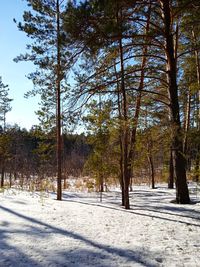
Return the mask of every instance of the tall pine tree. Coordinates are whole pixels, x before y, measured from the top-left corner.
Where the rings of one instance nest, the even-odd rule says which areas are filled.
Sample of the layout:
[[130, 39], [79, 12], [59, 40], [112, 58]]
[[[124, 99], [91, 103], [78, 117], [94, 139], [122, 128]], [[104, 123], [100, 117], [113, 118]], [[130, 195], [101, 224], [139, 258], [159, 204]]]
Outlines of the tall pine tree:
[[65, 98], [61, 96], [66, 92], [67, 84], [66, 85], [67, 76], [67, 70], [69, 66], [68, 61], [69, 54], [66, 48], [66, 36], [63, 31], [62, 26], [62, 11], [65, 5], [65, 1], [57, 0], [27, 0], [27, 3], [31, 11], [25, 11], [23, 17], [23, 23], [19, 22], [18, 25], [19, 30], [24, 31], [32, 41], [27, 47], [27, 53], [19, 56], [14, 60], [18, 61], [32, 61], [36, 67], [36, 71], [30, 74], [29, 78], [33, 81], [34, 89], [26, 95], [32, 95], [39, 94], [41, 97], [41, 109], [38, 113], [40, 116], [42, 122], [46, 121], [46, 126], [50, 127], [55, 126], [56, 132], [57, 177], [57, 200], [62, 200], [62, 175], [61, 171], [62, 169], [61, 154], [62, 150], [61, 145], [61, 102]]

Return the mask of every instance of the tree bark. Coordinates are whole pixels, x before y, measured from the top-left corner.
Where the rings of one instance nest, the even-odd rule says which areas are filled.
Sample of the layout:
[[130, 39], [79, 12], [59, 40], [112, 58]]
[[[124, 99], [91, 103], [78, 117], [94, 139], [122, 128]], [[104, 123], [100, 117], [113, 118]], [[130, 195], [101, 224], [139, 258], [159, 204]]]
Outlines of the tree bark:
[[99, 192], [104, 192], [104, 179], [103, 174], [104, 173], [100, 172], [99, 179]]
[[155, 189], [155, 176], [154, 165], [152, 155], [148, 155], [148, 159], [150, 168], [151, 176], [151, 188], [154, 189]]
[[186, 204], [190, 203], [189, 192], [187, 184], [186, 173], [186, 162], [185, 158], [183, 154], [183, 136], [181, 126], [180, 117], [180, 113], [178, 97], [177, 74], [176, 60], [175, 56], [173, 36], [172, 28], [173, 28], [172, 22], [171, 5], [171, 1], [167, 0], [161, 0], [161, 11], [163, 19], [164, 26], [165, 46], [165, 51], [167, 62], [167, 70], [168, 90], [170, 101], [170, 107], [171, 119], [173, 135], [172, 147], [173, 151], [174, 165], [176, 176], [176, 202], [182, 204]]
[[189, 168], [188, 153], [188, 135], [190, 127], [190, 121], [191, 105], [191, 94], [190, 89], [189, 89], [187, 97], [186, 109], [185, 114], [184, 130], [183, 147], [183, 152], [185, 156], [186, 160], [186, 170], [190, 169]]
[[[1, 173], [1, 188], [5, 187], [4, 186], [4, 180], [5, 174], [5, 170], [4, 166], [2, 166]], [[3, 162], [3, 164], [4, 164], [4, 163]]]
[[[199, 182], [199, 178], [200, 166], [200, 157], [198, 153], [195, 160], [195, 181], [198, 182]], [[199, 154], [199, 151], [198, 152]]]
[[128, 124], [128, 119], [127, 110], [128, 106], [127, 101], [125, 86], [124, 77], [124, 67], [123, 50], [122, 39], [120, 39], [119, 42], [120, 63], [121, 71], [121, 90], [123, 101], [123, 119], [124, 123], [123, 132], [123, 140], [122, 144], [123, 158], [123, 176], [124, 196], [124, 203], [125, 209], [130, 209], [129, 196], [129, 187], [130, 179], [128, 169], [128, 142], [129, 144], [128, 137], [128, 131], [129, 133]]
[[120, 134], [119, 138], [120, 144], [120, 163], [119, 161], [120, 167], [119, 181], [120, 183], [122, 196], [121, 194], [122, 207], [123, 206], [125, 205], [124, 194], [124, 186], [123, 171], [123, 153], [122, 155], [123, 151], [123, 145], [122, 140], [121, 131], [120, 129]]
[[[123, 165], [123, 178], [124, 194], [123, 199], [124, 197], [124, 203], [125, 209], [130, 209], [129, 193], [129, 189], [132, 172], [132, 164], [134, 153], [134, 149], [136, 138], [136, 134], [139, 116], [141, 103], [141, 93], [144, 86], [144, 81], [146, 61], [146, 54], [148, 49], [147, 45], [144, 45], [143, 50], [143, 54], [141, 66], [141, 76], [139, 85], [138, 90], [138, 94], [136, 100], [135, 114], [133, 120], [133, 127], [131, 131], [131, 137], [129, 133], [130, 131], [128, 124], [128, 111], [127, 113], [128, 106], [125, 87], [124, 78], [124, 66], [123, 51], [122, 38], [120, 38], [119, 41], [120, 64], [121, 70], [121, 90], [123, 102], [123, 119], [124, 123], [123, 132], [123, 151], [122, 155], [123, 155], [122, 159]], [[146, 35], [149, 31], [149, 26], [151, 10], [151, 2], [150, 0], [146, 29]], [[120, 12], [120, 18], [122, 21], [122, 15]], [[119, 16], [118, 19], [119, 22]]]
[[119, 79], [117, 72], [116, 65], [114, 65], [115, 73], [117, 80], [117, 98], [118, 108], [119, 126], [119, 139], [120, 151], [119, 168], [119, 181], [121, 188], [121, 202], [123, 207], [125, 205], [124, 198], [124, 189], [123, 172], [123, 148], [122, 131], [122, 116], [121, 109], [120, 92], [120, 85], [118, 81], [118, 77]]
[[64, 178], [63, 189], [67, 189], [67, 180], [65, 176]]
[[184, 125], [185, 127], [184, 132], [183, 149], [184, 154], [187, 155], [188, 145], [188, 134], [190, 126], [190, 118], [191, 102], [191, 94], [189, 90], [187, 97], [186, 109], [185, 116], [185, 121]]
[[62, 149], [61, 142], [62, 144], [61, 135], [61, 71], [60, 69], [61, 65], [61, 61], [60, 42], [60, 13], [59, 0], [56, 1], [57, 30], [57, 68], [56, 87], [56, 137], [57, 142], [56, 147], [57, 169], [57, 200], [62, 200], [62, 156], [61, 158], [62, 153]]
[[173, 157], [172, 148], [170, 149], [170, 153], [169, 168], [169, 174], [168, 183], [168, 187], [169, 189], [173, 189], [174, 187], [174, 172]]
[[[136, 139], [136, 135], [137, 131], [138, 123], [140, 112], [142, 95], [142, 91], [144, 87], [145, 72], [145, 68], [147, 63], [147, 59], [146, 55], [148, 51], [148, 47], [146, 44], [143, 46], [142, 53], [143, 57], [142, 55], [141, 69], [140, 80], [138, 88], [138, 94], [136, 98], [135, 111], [135, 113], [133, 119], [133, 126], [131, 132], [130, 148], [129, 151], [127, 159], [128, 160], [127, 169], [127, 175], [130, 185], [130, 182], [132, 174], [132, 169], [134, 154], [135, 145]], [[148, 35], [149, 31], [150, 22], [151, 10], [151, 2], [150, 0], [148, 10], [146, 27], [145, 32], [146, 36]]]
[[123, 121], [122, 122], [123, 124], [121, 128], [122, 129], [121, 133], [122, 147], [122, 157], [123, 177], [123, 191], [124, 205], [125, 209], [130, 209], [129, 194], [129, 185], [130, 181], [128, 173], [128, 155], [129, 135], [128, 114], [128, 109], [127, 94], [125, 86], [124, 69], [124, 55], [122, 37], [122, 9], [120, 8], [117, 12], [116, 17], [120, 31], [120, 34], [118, 42], [119, 48], [120, 68], [120, 77], [121, 79], [120, 90], [122, 98], [122, 106], [121, 117]]
[[[196, 48], [194, 52], [195, 54], [196, 67], [197, 79], [198, 86], [197, 99], [197, 130], [199, 133], [200, 129], [200, 107], [199, 109], [200, 101], [200, 67], [199, 50], [197, 49]], [[200, 161], [200, 147], [198, 144], [197, 147], [197, 153], [195, 161], [195, 181], [197, 182], [199, 181]], [[192, 31], [193, 42], [194, 40], [195, 45], [197, 45], [197, 38], [194, 29]]]
[[9, 178], [9, 185], [11, 189], [12, 186], [12, 173], [10, 171]]

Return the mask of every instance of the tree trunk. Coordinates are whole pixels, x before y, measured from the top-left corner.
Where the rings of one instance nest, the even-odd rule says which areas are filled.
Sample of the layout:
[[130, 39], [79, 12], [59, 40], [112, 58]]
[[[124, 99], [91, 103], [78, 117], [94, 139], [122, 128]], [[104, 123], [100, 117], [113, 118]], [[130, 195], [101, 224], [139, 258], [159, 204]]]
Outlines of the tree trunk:
[[60, 40], [61, 38], [60, 35], [60, 15], [59, 0], [57, 0], [56, 3], [57, 26], [57, 68], [56, 87], [56, 131], [57, 139], [56, 137], [57, 142], [56, 147], [57, 167], [57, 200], [62, 200], [62, 156], [61, 158], [62, 153], [62, 149], [61, 142], [62, 144], [61, 135], [61, 87], [61, 69], [60, 71], [61, 63]]
[[174, 169], [173, 160], [173, 156], [172, 149], [170, 149], [170, 153], [169, 168], [169, 174], [168, 183], [168, 187], [169, 189], [173, 189], [174, 187]]
[[67, 180], [65, 176], [64, 178], [63, 189], [67, 189]]
[[199, 180], [200, 165], [200, 162], [199, 149], [198, 150], [195, 161], [195, 181], [198, 182]]
[[[196, 65], [197, 81], [198, 85], [197, 100], [197, 131], [200, 132], [200, 107], [199, 109], [200, 103], [200, 67], [199, 50], [197, 49], [195, 49], [195, 57]], [[197, 149], [197, 155], [195, 161], [195, 181], [199, 182], [199, 177], [200, 157], [200, 147], [198, 144]], [[196, 46], [198, 45], [198, 43], [196, 35], [194, 30], [192, 30], [192, 34], [193, 40]]]
[[120, 153], [121, 151], [120, 156], [120, 174], [119, 181], [120, 179], [119, 183], [120, 181], [121, 190], [122, 196], [121, 194], [122, 206], [126, 205], [125, 204], [124, 195], [124, 186], [123, 171], [123, 158], [122, 154], [123, 152], [122, 145], [122, 141], [120, 137]]
[[190, 120], [191, 104], [191, 94], [190, 89], [187, 96], [187, 101], [185, 114], [184, 131], [183, 148], [183, 152], [186, 158], [186, 168], [188, 171], [188, 165], [189, 167], [188, 160], [188, 134], [190, 127]]
[[[142, 55], [141, 69], [140, 80], [137, 92], [138, 92], [136, 99], [135, 109], [135, 113], [132, 122], [133, 126], [131, 132], [130, 148], [129, 151], [127, 161], [128, 159], [127, 174], [127, 180], [129, 180], [129, 185], [131, 180], [133, 169], [132, 171], [133, 166], [134, 152], [136, 140], [136, 135], [137, 131], [138, 123], [140, 112], [142, 95], [142, 91], [144, 87], [145, 72], [145, 68], [147, 63], [147, 59], [146, 55], [148, 52], [148, 46], [145, 44], [143, 47], [142, 51], [143, 57]], [[150, 0], [148, 10], [146, 26], [145, 33], [147, 36], [149, 32], [150, 19], [151, 13], [151, 2]]]
[[117, 72], [116, 65], [114, 65], [115, 73], [117, 81], [117, 99], [118, 107], [119, 125], [119, 137], [120, 151], [119, 168], [120, 168], [119, 181], [121, 188], [121, 196], [122, 206], [126, 205], [125, 204], [124, 199], [124, 190], [123, 167], [123, 148], [122, 131], [122, 123], [121, 125], [122, 119], [121, 105], [120, 96], [120, 85], [118, 81], [119, 78]]
[[121, 202], [122, 204], [120, 205], [125, 206], [124, 192], [124, 186], [123, 177], [121, 177], [121, 189], [122, 193], [121, 198]]
[[127, 181], [124, 185], [124, 205], [125, 209], [130, 209], [130, 205], [129, 194], [129, 186], [127, 174], [125, 179], [127, 179]]
[[19, 182], [22, 189], [23, 189], [24, 185], [24, 175], [23, 171], [20, 175], [20, 181]]
[[9, 185], [11, 189], [12, 186], [12, 173], [10, 171], [9, 178]]
[[154, 165], [152, 155], [148, 155], [148, 160], [150, 168], [151, 176], [151, 185], [152, 189], [155, 189], [155, 176]]
[[[141, 76], [139, 85], [138, 90], [138, 95], [136, 99], [135, 116], [134, 114], [133, 123], [133, 128], [131, 131], [131, 138], [129, 135], [128, 116], [127, 112], [128, 106], [125, 87], [124, 78], [124, 66], [123, 51], [122, 40], [120, 37], [119, 42], [120, 63], [121, 71], [121, 90], [123, 101], [123, 118], [124, 122], [123, 135], [123, 170], [124, 192], [124, 203], [125, 209], [130, 209], [129, 195], [129, 191], [130, 181], [132, 174], [132, 163], [133, 159], [135, 142], [136, 138], [136, 133], [139, 116], [141, 103], [141, 93], [144, 86], [144, 78], [146, 62], [147, 45], [144, 45], [143, 50], [143, 54], [141, 66]], [[149, 30], [149, 26], [151, 10], [151, 2], [150, 0], [146, 29], [146, 34], [148, 34]], [[120, 12], [120, 18], [122, 21], [122, 15]], [[131, 139], [130, 141], [128, 140]]]
[[99, 190], [100, 192], [104, 192], [104, 180], [102, 172], [100, 172], [99, 181]]
[[183, 154], [183, 137], [180, 120], [180, 114], [178, 97], [177, 74], [176, 60], [174, 50], [173, 34], [172, 30], [172, 26], [171, 21], [172, 23], [171, 5], [169, 0], [161, 0], [161, 6], [162, 18], [163, 16], [165, 42], [166, 44], [165, 51], [167, 62], [167, 70], [168, 90], [170, 101], [170, 105], [171, 119], [173, 135], [172, 147], [173, 151], [174, 165], [176, 176], [176, 202], [182, 204], [186, 204], [190, 203], [189, 192], [187, 184], [186, 173], [186, 162], [185, 158]]
[[2, 166], [1, 175], [1, 188], [5, 187], [4, 186], [4, 180], [5, 174], [5, 170], [4, 166]]
[[104, 178], [102, 172], [100, 172], [99, 179], [99, 189], [100, 197], [100, 201], [101, 203], [103, 199], [104, 185]]
[[[128, 174], [128, 153], [129, 135], [128, 114], [128, 108], [127, 95], [125, 86], [124, 73], [124, 67], [123, 48], [122, 37], [120, 37], [119, 40], [119, 49], [120, 63], [121, 77], [120, 75], [121, 81], [121, 85], [122, 105], [122, 117], [123, 121], [122, 138], [122, 150], [123, 174], [124, 194], [124, 203], [125, 209], [130, 209], [129, 196], [129, 186], [130, 180]], [[119, 12], [117, 12], [117, 18], [120, 28], [122, 24], [122, 10], [119, 10]]]
[[[197, 49], [196, 48], [194, 52], [195, 54], [196, 67], [197, 81], [198, 85], [197, 100], [197, 109], [198, 107], [197, 114], [198, 112], [197, 119], [197, 127], [199, 131], [200, 127], [200, 107], [199, 109], [200, 101], [200, 67], [199, 50]], [[192, 34], [193, 40], [196, 46], [198, 46], [198, 43], [196, 35], [194, 30], [192, 30]]]
[[133, 177], [131, 176], [130, 180], [130, 184], [129, 188], [130, 192], [133, 192]]

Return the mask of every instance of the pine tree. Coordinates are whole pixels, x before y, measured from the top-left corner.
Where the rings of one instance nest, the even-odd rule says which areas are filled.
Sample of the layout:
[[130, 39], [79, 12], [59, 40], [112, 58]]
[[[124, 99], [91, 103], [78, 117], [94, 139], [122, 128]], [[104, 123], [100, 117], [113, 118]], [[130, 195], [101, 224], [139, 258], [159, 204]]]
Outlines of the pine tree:
[[173, 30], [172, 32], [173, 27], [172, 22], [172, 7], [170, 1], [160, 1], [162, 13], [163, 21], [163, 27], [165, 39], [165, 52], [167, 61], [166, 68], [167, 77], [168, 85], [168, 89], [170, 101], [170, 111], [173, 135], [172, 147], [174, 156], [175, 167], [176, 177], [176, 199], [177, 203], [184, 204], [188, 204], [190, 201], [188, 188], [186, 178], [186, 161], [183, 154], [183, 141], [180, 117], [180, 111], [178, 95], [177, 72], [177, 60], [175, 51], [174, 47]]
[[3, 129], [5, 132], [6, 122], [6, 116], [7, 112], [11, 111], [11, 103], [12, 99], [10, 98], [9, 97], [9, 89], [8, 85], [6, 85], [2, 82], [2, 78], [0, 76], [0, 121], [3, 122]]
[[99, 192], [103, 192], [105, 183], [107, 178], [109, 178], [110, 174], [112, 173], [111, 160], [109, 160], [110, 156], [110, 134], [111, 120], [110, 116], [111, 110], [111, 105], [110, 101], [102, 101], [102, 98], [100, 96], [99, 103], [94, 101], [88, 105], [88, 115], [83, 119], [86, 124], [89, 135], [88, 140], [90, 145], [91, 144], [93, 149], [91, 154], [88, 159], [85, 165], [85, 170], [91, 174], [96, 178], [96, 182]]
[[[184, 146], [186, 157], [187, 155], [188, 167], [194, 164], [195, 176], [195, 180], [199, 180], [200, 152], [200, 146], [198, 140], [200, 129], [200, 57], [199, 50], [200, 46], [199, 23], [200, 16], [199, 15], [199, 11], [200, 7], [198, 1], [192, 4], [188, 4], [187, 1], [180, 1], [182, 5], [187, 4], [187, 12], [183, 12], [182, 17], [181, 27], [183, 35], [182, 50], [182, 67], [183, 71], [182, 80], [182, 88], [185, 95], [185, 100], [183, 97], [183, 107], [186, 107], [183, 111], [185, 119], [185, 124], [184, 122], [185, 130]], [[190, 131], [194, 141], [196, 139], [196, 145], [193, 149], [193, 142], [190, 137]], [[195, 151], [196, 152], [191, 154], [191, 151]], [[189, 141], [191, 142], [192, 146], [190, 145]]]
[[6, 116], [7, 112], [11, 111], [11, 103], [12, 99], [10, 99], [8, 95], [9, 91], [9, 87], [2, 82], [2, 78], [0, 76], [0, 122], [2, 122], [2, 130], [0, 134], [0, 153], [1, 173], [1, 187], [5, 186], [4, 185], [5, 165], [7, 160], [9, 156], [9, 145], [10, 141], [5, 134], [6, 134]]
[[61, 102], [66, 97], [61, 95], [66, 92], [67, 71], [69, 66], [68, 59], [69, 53], [66, 47], [66, 36], [63, 31], [62, 26], [62, 11], [65, 5], [64, 5], [63, 1], [57, 0], [56, 1], [52, 0], [44, 1], [46, 0], [27, 0], [28, 5], [33, 11], [25, 11], [23, 17], [24, 23], [18, 23], [18, 28], [27, 34], [33, 41], [27, 46], [28, 53], [21, 55], [14, 60], [18, 61], [32, 61], [37, 68], [35, 72], [31, 73], [29, 77], [33, 82], [34, 86], [34, 90], [26, 94], [29, 95], [41, 94], [41, 110], [37, 112], [41, 119], [41, 123], [45, 121], [46, 125], [42, 125], [49, 129], [56, 124], [56, 136], [57, 178], [57, 199], [62, 200], [62, 194], [61, 151], [62, 153], [61, 144]]
[[[146, 59], [147, 47], [145, 38], [140, 37], [139, 41], [134, 48], [132, 44], [132, 37], [138, 32], [144, 36], [144, 31], [148, 35], [149, 27], [150, 10], [151, 8], [150, 1], [145, 1], [143, 5], [138, 5], [138, 12], [143, 16], [144, 22], [143, 27], [137, 27], [137, 15], [136, 17], [133, 10], [136, 4], [128, 1], [107, 1], [103, 3], [100, 1], [91, 1], [90, 3], [86, 2], [82, 3], [77, 7], [70, 4], [67, 14], [65, 27], [70, 37], [85, 44], [86, 48], [85, 56], [93, 58], [95, 56], [96, 60], [91, 61], [92, 67], [94, 71], [92, 75], [90, 64], [90, 73], [84, 66], [82, 78], [79, 73], [79, 79], [80, 95], [95, 94], [101, 92], [105, 95], [107, 91], [116, 99], [116, 103], [118, 107], [120, 119], [120, 132], [119, 136], [121, 145], [121, 165], [122, 175], [121, 182], [123, 194], [122, 201], [126, 208], [130, 209], [129, 198], [129, 190], [130, 178], [132, 174], [132, 163], [134, 152], [134, 146], [137, 129], [141, 99], [141, 92], [144, 86], [144, 74], [147, 60]], [[141, 52], [139, 61], [135, 64], [136, 53], [138, 46]], [[136, 92], [131, 91], [133, 87], [136, 87]], [[79, 20], [73, 20], [78, 16]], [[84, 92], [82, 88], [88, 88]], [[145, 10], [147, 4], [149, 8]]]

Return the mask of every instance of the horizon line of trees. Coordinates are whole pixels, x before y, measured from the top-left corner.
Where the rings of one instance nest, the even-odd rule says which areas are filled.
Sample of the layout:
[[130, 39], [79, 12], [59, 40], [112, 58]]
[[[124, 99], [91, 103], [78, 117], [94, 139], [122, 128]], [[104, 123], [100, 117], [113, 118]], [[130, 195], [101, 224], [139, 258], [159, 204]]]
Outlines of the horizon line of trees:
[[[31, 186], [36, 185], [36, 189], [40, 190], [43, 182], [48, 180], [51, 182], [51, 186], [53, 187], [56, 175], [56, 161], [55, 144], [56, 146], [55, 137], [55, 129], [48, 133], [45, 133], [40, 126], [33, 126], [29, 131], [24, 128], [22, 129], [17, 125], [12, 126], [7, 126], [5, 131], [0, 127], [0, 168], [1, 172], [0, 183], [0, 187], [8, 186], [11, 187], [15, 185], [20, 185], [21, 188], [27, 188], [27, 185]], [[62, 167], [63, 187], [65, 188], [69, 176], [78, 177], [82, 174], [84, 164], [89, 153], [90, 153], [91, 147], [86, 141], [84, 134], [72, 134], [62, 133]]]

